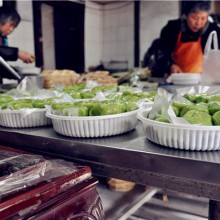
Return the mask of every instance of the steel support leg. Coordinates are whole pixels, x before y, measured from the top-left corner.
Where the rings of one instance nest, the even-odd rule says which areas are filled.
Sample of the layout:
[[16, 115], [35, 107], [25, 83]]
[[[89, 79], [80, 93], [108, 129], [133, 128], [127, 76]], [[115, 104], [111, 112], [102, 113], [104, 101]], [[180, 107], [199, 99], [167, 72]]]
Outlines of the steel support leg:
[[209, 214], [208, 219], [211, 220], [220, 220], [220, 201], [210, 200], [209, 201]]

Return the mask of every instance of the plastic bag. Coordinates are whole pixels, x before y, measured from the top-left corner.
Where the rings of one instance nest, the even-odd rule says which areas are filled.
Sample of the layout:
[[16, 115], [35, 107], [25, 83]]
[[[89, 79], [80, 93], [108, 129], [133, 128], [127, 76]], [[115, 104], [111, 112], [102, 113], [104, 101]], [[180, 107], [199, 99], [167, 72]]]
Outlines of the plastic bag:
[[[204, 58], [202, 70], [202, 84], [211, 84], [220, 83], [220, 51], [218, 48], [218, 40], [216, 31], [212, 31], [209, 36], [205, 47], [204, 54]], [[214, 49], [211, 48], [212, 42], [213, 42]]]
[[161, 116], [169, 120], [170, 122], [170, 118], [168, 114], [168, 110], [170, 105], [169, 103], [170, 95], [167, 91], [159, 87], [157, 96], [155, 98], [151, 111], [149, 113], [148, 118], [149, 118], [154, 120], [156, 117]]
[[[0, 201], [5, 197], [13, 194], [23, 190], [27, 190], [27, 188], [31, 187], [43, 182], [50, 182], [55, 179], [59, 177], [72, 175], [73, 177], [64, 179], [65, 180], [61, 187], [65, 187], [65, 184], [69, 184], [74, 185], [78, 183], [78, 181], [82, 181], [86, 178], [92, 176], [90, 172], [81, 173], [86, 175], [80, 175], [80, 179], [76, 179], [77, 175], [76, 174], [78, 171], [81, 172], [83, 167], [76, 165], [71, 162], [66, 161], [59, 159], [55, 159], [47, 160], [40, 155], [22, 154], [11, 151], [1, 150], [0, 161]], [[73, 183], [69, 183], [70, 179]], [[74, 179], [75, 181], [71, 180]]]

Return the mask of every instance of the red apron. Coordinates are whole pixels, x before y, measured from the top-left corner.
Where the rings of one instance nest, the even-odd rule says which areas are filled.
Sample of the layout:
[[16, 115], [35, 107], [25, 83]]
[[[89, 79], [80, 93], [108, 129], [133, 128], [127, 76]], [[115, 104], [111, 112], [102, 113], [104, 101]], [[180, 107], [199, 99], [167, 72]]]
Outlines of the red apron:
[[202, 65], [204, 57], [201, 45], [201, 36], [197, 41], [191, 42], [181, 42], [181, 33], [182, 35], [181, 31], [178, 36], [178, 38], [176, 46], [174, 51], [172, 55], [175, 65], [176, 64], [181, 68], [184, 73], [202, 73]]

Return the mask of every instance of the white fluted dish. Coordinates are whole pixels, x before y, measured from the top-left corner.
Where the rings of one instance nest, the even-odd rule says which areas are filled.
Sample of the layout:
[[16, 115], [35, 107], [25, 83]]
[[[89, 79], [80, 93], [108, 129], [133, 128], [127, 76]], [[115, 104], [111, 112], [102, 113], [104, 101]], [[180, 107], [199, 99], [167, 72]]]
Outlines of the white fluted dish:
[[220, 126], [213, 126], [183, 125], [178, 125], [160, 122], [146, 118], [147, 113], [148, 114], [149, 110], [140, 110], [137, 115], [138, 119], [142, 121], [143, 129], [144, 127], [144, 132], [147, 138], [148, 139], [153, 142], [170, 148], [186, 150], [205, 151], [220, 150]]
[[46, 126], [51, 124], [52, 123], [51, 119], [46, 117], [46, 109], [37, 109], [32, 112], [29, 114], [25, 114], [25, 110], [24, 109], [18, 110], [9, 110], [5, 109], [7, 110], [0, 110], [0, 125], [3, 126], [13, 128], [26, 128], [33, 127]]
[[137, 118], [137, 114], [138, 110], [133, 111], [119, 114], [100, 116], [89, 116], [85, 117], [73, 116], [61, 116], [52, 114], [48, 112], [46, 114], [47, 117], [51, 118], [54, 130], [58, 133], [66, 136], [77, 137], [83, 137], [87, 138], [94, 137], [100, 137], [116, 135], [124, 133], [134, 129], [136, 126], [138, 121]]

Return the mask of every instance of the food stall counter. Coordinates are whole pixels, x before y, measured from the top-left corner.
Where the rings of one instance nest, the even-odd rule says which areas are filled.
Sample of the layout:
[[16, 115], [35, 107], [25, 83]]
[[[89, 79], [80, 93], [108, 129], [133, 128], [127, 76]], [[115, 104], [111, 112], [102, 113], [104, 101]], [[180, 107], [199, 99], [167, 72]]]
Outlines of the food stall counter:
[[[186, 193], [198, 196], [209, 198], [211, 206], [218, 204], [220, 196], [220, 178], [219, 174], [220, 164], [220, 151], [194, 151], [180, 150], [169, 148], [155, 144], [147, 140], [144, 134], [143, 128], [139, 122], [136, 129], [124, 134], [110, 137], [98, 138], [77, 138], [67, 137], [57, 134], [51, 127], [23, 129], [16, 129], [0, 128], [0, 143], [4, 145], [10, 146], [37, 153], [76, 162], [83, 165], [87, 165], [92, 168], [94, 174], [126, 180], [142, 184], [146, 184], [168, 190], [172, 190]], [[216, 218], [210, 218], [213, 220]]]

